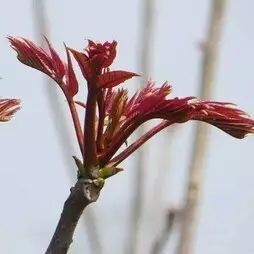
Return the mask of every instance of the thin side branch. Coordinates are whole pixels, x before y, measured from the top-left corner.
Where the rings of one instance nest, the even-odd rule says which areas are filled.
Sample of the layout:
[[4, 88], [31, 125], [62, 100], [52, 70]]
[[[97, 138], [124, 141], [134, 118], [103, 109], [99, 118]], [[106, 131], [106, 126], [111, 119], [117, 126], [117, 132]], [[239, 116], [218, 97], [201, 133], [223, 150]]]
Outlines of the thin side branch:
[[150, 130], [148, 131], [144, 134], [132, 144], [122, 152], [118, 155], [113, 158], [111, 162], [110, 160], [110, 165], [115, 166], [116, 166], [119, 164], [131, 154], [137, 150], [140, 147], [147, 141], [151, 138], [156, 134], [167, 127], [172, 124], [170, 121], [165, 121], [167, 120], [163, 121], [159, 124], [154, 127]]
[[83, 143], [84, 137], [80, 122], [80, 120], [76, 109], [75, 102], [73, 101], [69, 101], [71, 102], [68, 102], [70, 110], [74, 125], [76, 134], [80, 149], [82, 156], [84, 156], [84, 145]]

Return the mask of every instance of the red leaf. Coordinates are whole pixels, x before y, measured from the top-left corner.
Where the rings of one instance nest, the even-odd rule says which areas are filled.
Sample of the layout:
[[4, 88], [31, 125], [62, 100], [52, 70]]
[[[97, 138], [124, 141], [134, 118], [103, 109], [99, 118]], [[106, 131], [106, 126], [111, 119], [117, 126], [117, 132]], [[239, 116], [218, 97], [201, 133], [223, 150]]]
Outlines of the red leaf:
[[[94, 41], [88, 40], [88, 46], [86, 49], [87, 54], [88, 52], [89, 59], [93, 59], [96, 66], [100, 68], [106, 68], [110, 66], [113, 62], [116, 56], [116, 50], [117, 42], [115, 41], [111, 42], [113, 43], [108, 42], [108, 41], [103, 44], [99, 43], [95, 43]], [[94, 59], [97, 58], [98, 62]]]
[[14, 114], [15, 113], [20, 109], [20, 101], [16, 99], [0, 99], [0, 122], [2, 122], [9, 121]]
[[88, 57], [83, 53], [75, 50], [71, 48], [68, 48], [77, 62], [85, 79], [88, 80], [92, 75], [92, 71], [90, 61]]
[[117, 42], [115, 41], [111, 42], [113, 43], [105, 42], [103, 45], [103, 47], [107, 49], [107, 57], [103, 64], [103, 68], [109, 67], [113, 62], [116, 56], [116, 50]]
[[75, 96], [78, 92], [79, 86], [78, 88], [78, 83], [74, 72], [70, 56], [69, 52], [66, 46], [67, 45], [65, 45], [67, 57], [66, 76], [66, 84], [68, 93], [71, 97]]
[[51, 45], [47, 38], [44, 35], [44, 39], [45, 39], [49, 49], [51, 55], [53, 67], [55, 70], [57, 80], [61, 81], [65, 73], [65, 69], [63, 61], [61, 60], [59, 56], [55, 50]]
[[51, 76], [52, 64], [49, 56], [41, 47], [37, 47], [34, 43], [29, 40], [22, 38], [17, 38], [9, 36], [8, 38], [11, 44], [11, 47], [16, 51], [18, 55], [17, 56], [18, 60], [24, 64], [41, 71], [45, 73], [50, 76]]
[[130, 72], [124, 71], [112, 71], [99, 75], [97, 78], [97, 86], [100, 88], [111, 88], [116, 86], [131, 78], [135, 76], [139, 76], [138, 74]]

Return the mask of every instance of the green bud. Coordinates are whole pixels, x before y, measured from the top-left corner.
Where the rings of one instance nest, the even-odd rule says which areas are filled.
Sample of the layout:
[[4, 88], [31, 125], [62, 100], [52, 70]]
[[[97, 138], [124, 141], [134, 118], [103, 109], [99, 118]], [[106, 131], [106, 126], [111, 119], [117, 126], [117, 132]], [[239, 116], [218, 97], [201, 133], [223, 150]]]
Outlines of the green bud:
[[112, 167], [103, 167], [105, 168], [101, 168], [99, 171], [99, 176], [104, 179], [106, 179], [124, 170], [122, 168]]

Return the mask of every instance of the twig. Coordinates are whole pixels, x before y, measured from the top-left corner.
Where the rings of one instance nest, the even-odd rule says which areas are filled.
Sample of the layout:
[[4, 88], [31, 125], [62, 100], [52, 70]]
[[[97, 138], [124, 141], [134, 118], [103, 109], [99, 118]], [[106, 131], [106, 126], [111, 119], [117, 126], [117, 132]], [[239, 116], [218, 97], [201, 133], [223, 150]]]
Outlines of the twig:
[[[53, 115], [52, 119], [54, 120], [55, 126], [57, 129], [58, 140], [61, 142], [61, 148], [62, 156], [65, 161], [66, 169], [70, 169], [72, 169], [74, 164], [71, 159], [71, 151], [74, 151], [73, 143], [71, 138], [66, 124], [67, 121], [56, 91], [56, 86], [51, 84], [50, 80], [48, 78], [43, 82], [45, 82], [47, 98], [50, 106], [50, 111]], [[102, 253], [102, 249], [101, 245], [95, 217], [94, 213], [90, 209], [86, 211], [86, 217], [82, 220], [87, 233], [88, 241], [91, 253], [95, 253], [99, 254]], [[40, 40], [42, 45], [44, 43], [42, 35], [48, 35], [47, 20], [46, 15], [45, 4], [43, 0], [33, 0], [33, 10], [35, 25], [36, 37]], [[73, 178], [75, 172], [73, 169], [73, 174], [70, 170], [66, 173], [68, 173], [70, 179], [74, 179]]]
[[[127, 248], [127, 254], [133, 254], [137, 253], [140, 222], [142, 214], [143, 196], [144, 182], [144, 172], [145, 168], [144, 161], [144, 153], [140, 149], [137, 159], [136, 167], [133, 186], [133, 190], [135, 198], [133, 202], [131, 218], [131, 231], [128, 236], [130, 236]], [[143, 20], [141, 30], [141, 51], [142, 49], [140, 60], [141, 58], [141, 73], [146, 79], [150, 70], [150, 65], [152, 44], [153, 24], [155, 1], [153, 0], [144, 0]], [[140, 127], [136, 135], [141, 136], [144, 132], [144, 128]]]
[[[181, 230], [179, 246], [178, 247], [178, 254], [188, 254], [192, 253], [193, 247], [193, 238], [195, 234], [197, 215], [196, 217], [199, 202], [199, 198], [203, 180], [203, 167], [205, 159], [209, 135], [208, 131], [206, 126], [198, 124], [198, 125], [195, 131], [195, 137], [193, 146], [193, 152], [191, 162], [189, 167], [189, 171], [188, 181], [185, 198], [185, 205]], [[209, 31], [208, 32], [207, 40], [204, 46], [203, 51], [202, 74], [200, 84], [200, 98], [207, 98], [211, 96], [213, 86], [219, 46], [226, 4], [226, 0], [213, 0]]]

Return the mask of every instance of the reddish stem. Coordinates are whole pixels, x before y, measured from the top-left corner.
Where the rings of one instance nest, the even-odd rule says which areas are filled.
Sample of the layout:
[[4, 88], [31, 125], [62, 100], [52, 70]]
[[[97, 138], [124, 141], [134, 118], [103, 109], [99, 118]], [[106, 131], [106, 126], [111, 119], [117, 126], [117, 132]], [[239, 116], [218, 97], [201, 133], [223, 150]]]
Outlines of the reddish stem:
[[84, 138], [81, 126], [79, 117], [76, 108], [75, 103], [72, 98], [71, 100], [68, 100], [68, 103], [70, 110], [74, 125], [76, 134], [80, 149], [82, 156], [84, 155], [84, 147], [83, 142]]
[[[138, 115], [132, 118], [127, 119], [127, 120], [120, 128], [117, 133], [113, 136], [111, 145], [110, 146], [106, 151], [106, 152], [99, 157], [100, 165], [101, 166], [105, 166], [110, 160], [118, 150], [126, 141], [129, 136], [142, 124], [152, 119], [160, 118], [165, 120], [165, 117], [162, 113], [162, 115], [156, 114], [150, 114], [146, 115], [143, 116], [139, 115]], [[177, 122], [171, 120], [170, 119], [170, 123]], [[166, 120], [167, 123], [169, 120]]]
[[96, 110], [97, 94], [97, 90], [95, 90], [92, 85], [88, 86], [91, 87], [88, 92], [87, 99], [86, 113], [85, 117], [84, 130], [84, 164], [88, 169], [89, 170], [94, 166], [97, 164], [97, 158], [96, 137]]
[[143, 121], [134, 121], [134, 123], [130, 123], [133, 121], [127, 121], [119, 130], [115, 135], [115, 138], [113, 138], [112, 144], [100, 158], [99, 160], [100, 162], [100, 166], [105, 166], [108, 162], [114, 155], [118, 150], [125, 142], [130, 135], [143, 123], [145, 122]]
[[104, 147], [103, 134], [104, 127], [105, 113], [105, 108], [103, 98], [103, 94], [101, 91], [98, 95], [97, 101], [98, 101], [99, 118], [98, 122], [97, 139], [97, 151], [100, 152], [102, 151]]
[[164, 121], [154, 127], [143, 135], [138, 139], [122, 152], [111, 160], [109, 164], [111, 166], [116, 166], [129, 156], [131, 154], [135, 151], [147, 141], [151, 138], [156, 134], [165, 128], [172, 124], [173, 123], [168, 121]]

